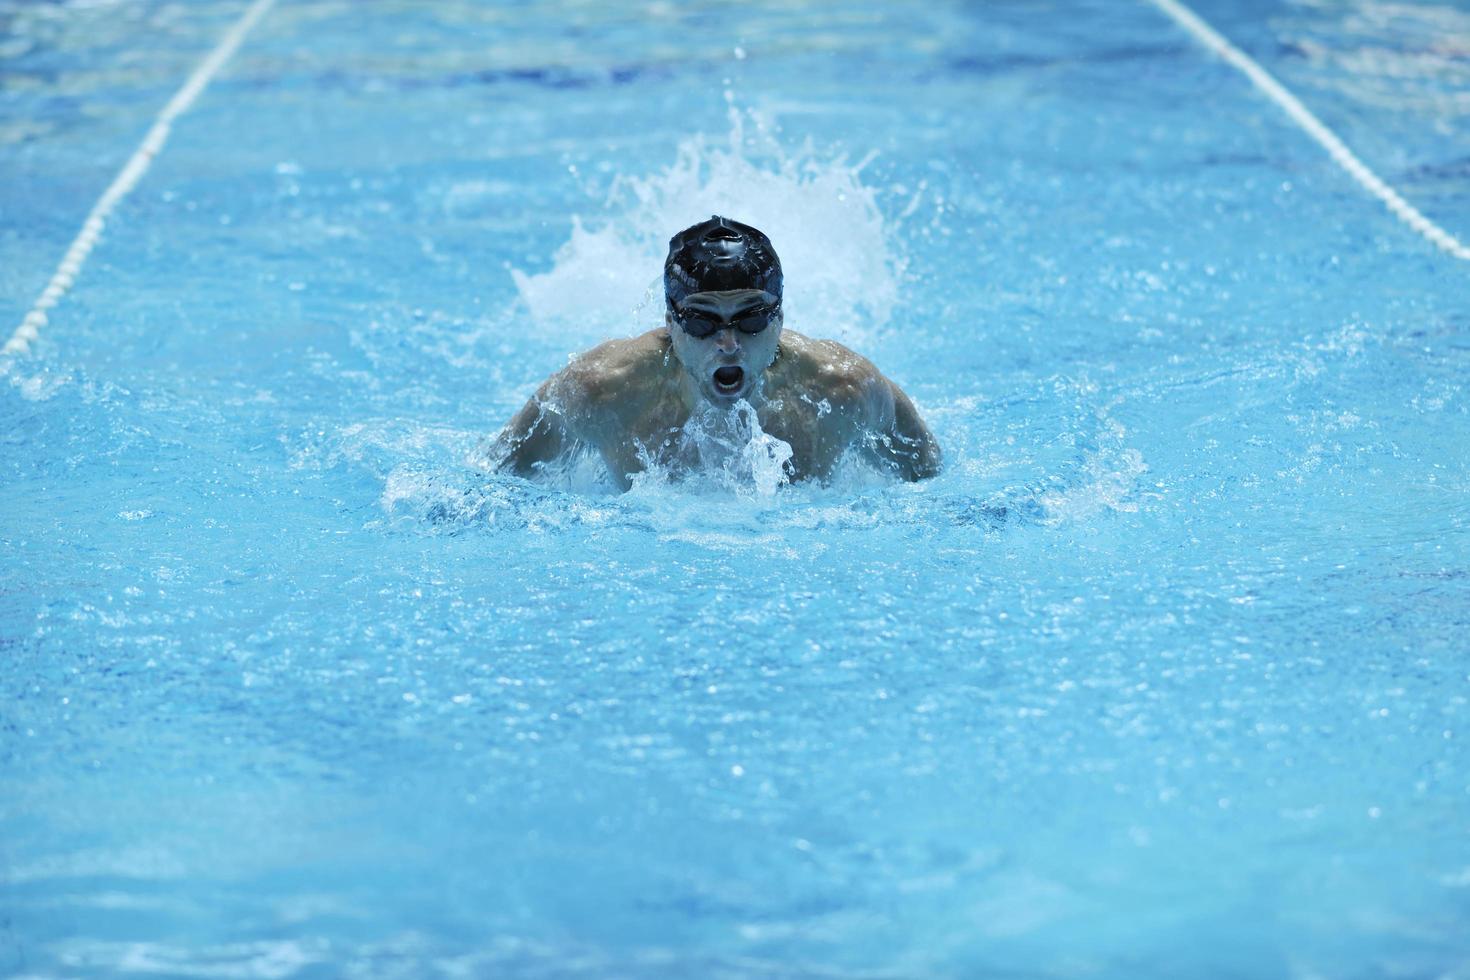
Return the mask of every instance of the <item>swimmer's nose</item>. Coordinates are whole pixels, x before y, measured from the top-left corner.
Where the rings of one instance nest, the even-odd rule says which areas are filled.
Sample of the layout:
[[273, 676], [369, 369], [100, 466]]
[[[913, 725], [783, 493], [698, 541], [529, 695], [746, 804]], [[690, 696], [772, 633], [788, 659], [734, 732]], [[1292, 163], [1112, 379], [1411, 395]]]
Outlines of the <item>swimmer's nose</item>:
[[723, 353], [730, 353], [738, 350], [740, 346], [736, 334], [736, 330], [732, 327], [727, 327], [718, 331], [715, 336], [716, 349]]

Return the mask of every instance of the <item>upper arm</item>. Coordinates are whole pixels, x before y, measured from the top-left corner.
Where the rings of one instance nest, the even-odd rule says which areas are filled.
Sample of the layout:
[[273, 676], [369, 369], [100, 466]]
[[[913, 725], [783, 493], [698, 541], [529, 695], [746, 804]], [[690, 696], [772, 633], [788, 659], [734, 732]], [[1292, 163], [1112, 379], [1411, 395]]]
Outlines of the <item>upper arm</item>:
[[909, 397], [895, 384], [884, 376], [869, 362], [859, 359], [854, 384], [860, 392], [863, 406], [864, 448], [874, 461], [897, 472], [904, 480], [915, 481], [932, 477], [938, 473], [942, 458], [940, 447]]
[[896, 468], [905, 479], [912, 481], [929, 478], [939, 473], [942, 455], [939, 445], [908, 396], [887, 378], [880, 378], [892, 403], [892, 416], [884, 437], [877, 439], [874, 448], [878, 455]]
[[630, 379], [636, 378], [638, 365], [647, 352], [639, 341], [610, 340], [580, 355], [544, 383], [498, 435], [491, 450], [494, 467], [527, 476], [538, 466], [561, 457], [580, 444], [597, 445], [605, 436], [609, 413], [618, 399], [627, 397]]
[[579, 439], [579, 424], [587, 398], [584, 384], [573, 364], [549, 378], [512, 418], [496, 438], [491, 449], [493, 463], [496, 469], [524, 476], [533, 473], [536, 466], [562, 457]]

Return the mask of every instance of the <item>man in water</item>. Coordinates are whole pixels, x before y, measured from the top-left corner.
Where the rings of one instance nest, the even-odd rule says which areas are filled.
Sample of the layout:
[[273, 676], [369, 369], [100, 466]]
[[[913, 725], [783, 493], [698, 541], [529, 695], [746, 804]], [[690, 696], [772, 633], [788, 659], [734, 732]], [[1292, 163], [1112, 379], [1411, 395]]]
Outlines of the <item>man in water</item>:
[[632, 475], [654, 465], [676, 471], [701, 465], [701, 441], [687, 437], [692, 419], [706, 426], [753, 411], [761, 430], [791, 446], [785, 473], [794, 480], [829, 478], [842, 457], [850, 453], [906, 480], [921, 480], [939, 471], [940, 448], [908, 397], [865, 359], [837, 342], [810, 338], [783, 328], [781, 304], [783, 282], [780, 262], [767, 236], [751, 226], [716, 216], [672, 237], [664, 270], [666, 325], [634, 338], [609, 341], [582, 354], [545, 382], [494, 441], [491, 457], [498, 469], [526, 476], [583, 448], [597, 452], [618, 484], [629, 488]]

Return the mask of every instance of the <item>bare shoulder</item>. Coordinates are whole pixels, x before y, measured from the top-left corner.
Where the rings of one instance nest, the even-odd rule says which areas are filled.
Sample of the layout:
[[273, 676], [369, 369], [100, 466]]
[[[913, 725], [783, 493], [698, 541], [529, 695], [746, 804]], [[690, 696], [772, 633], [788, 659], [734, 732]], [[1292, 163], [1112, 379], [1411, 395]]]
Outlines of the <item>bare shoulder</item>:
[[613, 399], [625, 399], [646, 387], [657, 383], [668, 358], [669, 345], [666, 330], [656, 329], [639, 336], [609, 340], [575, 356], [569, 365], [549, 382], [562, 386], [580, 400], [592, 405], [604, 404]]
[[837, 341], [807, 337], [790, 330], [784, 330], [781, 339], [781, 366], [785, 381], [790, 384], [817, 386], [827, 398], [861, 397], [886, 380], [871, 361]]
[[789, 390], [830, 400], [836, 418], [845, 418], [858, 424], [865, 454], [908, 480], [920, 480], [937, 474], [942, 460], [941, 449], [908, 396], [880, 372], [868, 359], [833, 340], [816, 340], [784, 330], [781, 338], [782, 354], [776, 365], [786, 364], [782, 385]]

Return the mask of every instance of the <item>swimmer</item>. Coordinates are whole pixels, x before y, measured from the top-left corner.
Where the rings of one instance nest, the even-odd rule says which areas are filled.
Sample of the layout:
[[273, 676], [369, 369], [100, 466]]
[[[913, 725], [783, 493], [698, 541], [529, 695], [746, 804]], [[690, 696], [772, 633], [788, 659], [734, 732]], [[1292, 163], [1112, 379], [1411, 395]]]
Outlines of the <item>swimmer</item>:
[[692, 418], [717, 427], [721, 419], [753, 409], [761, 430], [792, 447], [785, 471], [791, 480], [827, 479], [848, 452], [909, 482], [933, 476], [940, 467], [940, 448], [908, 397], [864, 358], [835, 341], [814, 339], [783, 328], [781, 265], [769, 238], [755, 228], [716, 215], [673, 236], [664, 268], [665, 325], [635, 338], [611, 340], [574, 358], [568, 366], [548, 379], [506, 426], [491, 446], [491, 459], [498, 470], [528, 476], [585, 448], [599, 454], [616, 483], [627, 490], [633, 475], [655, 465], [677, 471], [700, 465], [698, 442], [685, 437]]

